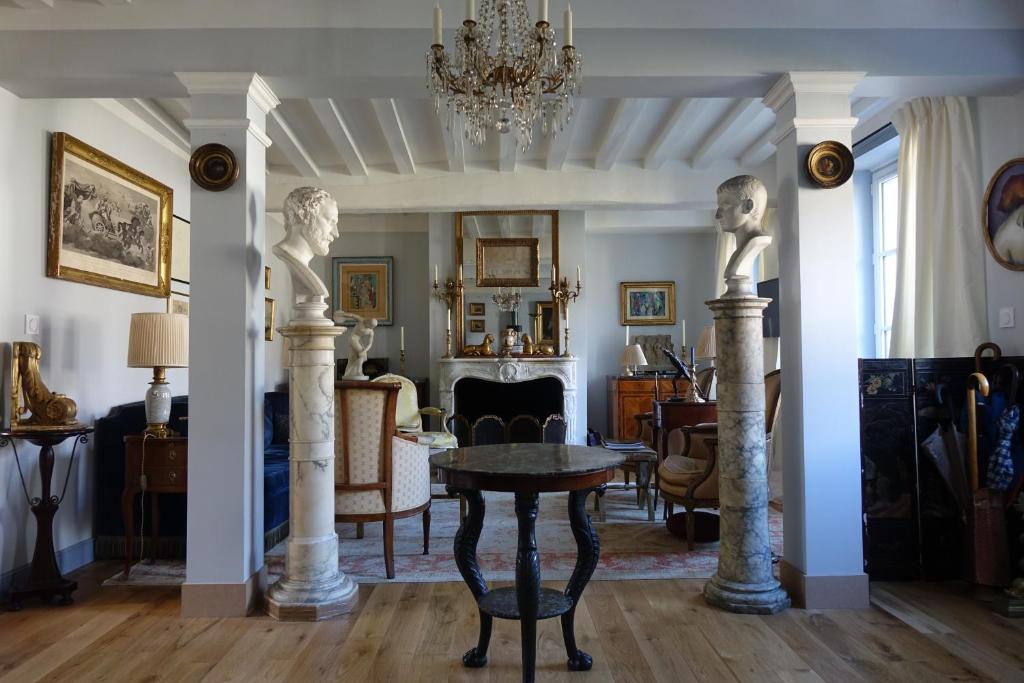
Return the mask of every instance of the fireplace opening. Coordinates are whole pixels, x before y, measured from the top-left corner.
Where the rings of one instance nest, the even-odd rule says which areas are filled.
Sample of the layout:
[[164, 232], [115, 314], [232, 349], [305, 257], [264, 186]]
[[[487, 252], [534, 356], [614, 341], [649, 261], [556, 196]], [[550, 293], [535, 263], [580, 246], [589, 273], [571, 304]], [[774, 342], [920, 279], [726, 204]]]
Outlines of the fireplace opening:
[[463, 378], [454, 385], [455, 413], [463, 416], [472, 424], [480, 417], [486, 415], [497, 415], [507, 422], [518, 415], [532, 415], [542, 423], [549, 416], [553, 414], [563, 415], [563, 387], [558, 379], [551, 377], [544, 377], [516, 383], [504, 383], [476, 378]]

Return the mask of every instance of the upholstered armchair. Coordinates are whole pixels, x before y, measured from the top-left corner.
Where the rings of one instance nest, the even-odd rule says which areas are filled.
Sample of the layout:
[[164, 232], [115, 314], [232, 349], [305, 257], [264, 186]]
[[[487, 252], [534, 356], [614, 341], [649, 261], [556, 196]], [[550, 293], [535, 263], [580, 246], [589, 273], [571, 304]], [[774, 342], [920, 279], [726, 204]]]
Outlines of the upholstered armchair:
[[[449, 432], [445, 417], [445, 412], [442, 408], [431, 407], [419, 408], [416, 387], [412, 381], [403, 376], [389, 373], [377, 377], [371, 381], [378, 382], [396, 383], [400, 385], [400, 389], [396, 411], [396, 425], [399, 430], [408, 434], [419, 436], [429, 437], [429, 444], [436, 448], [455, 448], [459, 446], [455, 436]], [[443, 432], [427, 432], [423, 430], [422, 416], [439, 417]]]
[[335, 521], [356, 523], [361, 538], [362, 523], [383, 521], [385, 570], [389, 579], [395, 577], [393, 544], [394, 520], [423, 513], [423, 554], [429, 552], [430, 492], [429, 447], [416, 442], [414, 437], [401, 436], [396, 429], [396, 411], [400, 390], [398, 383], [344, 380], [335, 384]]
[[671, 516], [674, 503], [681, 505], [686, 509], [686, 534], [688, 550], [694, 549], [695, 523], [694, 511], [699, 508], [719, 508], [719, 471], [717, 455], [717, 423], [705, 423], [693, 426], [683, 427], [678, 430], [684, 438], [683, 454], [667, 456], [659, 466], [659, 487], [666, 506], [666, 513]]

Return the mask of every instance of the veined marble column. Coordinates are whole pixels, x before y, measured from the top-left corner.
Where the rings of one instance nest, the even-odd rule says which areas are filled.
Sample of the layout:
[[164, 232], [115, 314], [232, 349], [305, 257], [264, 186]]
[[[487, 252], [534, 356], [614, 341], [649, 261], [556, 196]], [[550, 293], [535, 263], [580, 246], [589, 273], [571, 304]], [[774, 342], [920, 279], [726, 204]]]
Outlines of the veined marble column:
[[704, 598], [709, 603], [732, 612], [762, 614], [773, 614], [790, 606], [790, 598], [773, 575], [768, 524], [768, 485], [767, 478], [762, 326], [763, 312], [770, 300], [746, 293], [734, 298], [723, 298], [707, 302], [714, 315], [718, 354], [717, 358], [718, 386], [717, 394], [720, 533], [719, 563], [716, 573], [704, 586]]
[[289, 536], [287, 540], [284, 576], [267, 590], [266, 605], [268, 614], [280, 620], [313, 621], [325, 619], [350, 611], [358, 600], [357, 585], [339, 570], [337, 536], [334, 526], [334, 360], [335, 338], [345, 332], [345, 328], [335, 326], [324, 317], [322, 324], [310, 324], [308, 309], [304, 320], [295, 320], [278, 330], [289, 340], [290, 491]]

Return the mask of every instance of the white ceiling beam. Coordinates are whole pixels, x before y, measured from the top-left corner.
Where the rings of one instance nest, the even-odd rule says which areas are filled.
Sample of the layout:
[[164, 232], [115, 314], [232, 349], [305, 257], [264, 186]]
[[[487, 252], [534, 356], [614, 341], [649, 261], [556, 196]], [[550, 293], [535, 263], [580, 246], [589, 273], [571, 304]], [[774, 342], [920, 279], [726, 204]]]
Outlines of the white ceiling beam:
[[281, 150], [294, 168], [304, 177], [320, 177], [321, 173], [319, 168], [290, 126], [279, 109], [272, 109], [268, 115], [268, 133], [271, 139]]
[[416, 170], [409, 143], [397, 111], [395, 100], [390, 98], [375, 98], [371, 101], [390, 151], [399, 174], [406, 175], [416, 174]]
[[462, 118], [456, 115], [452, 117], [450, 130], [443, 117], [438, 117], [439, 124], [448, 163], [448, 172], [465, 173], [465, 153]]
[[515, 172], [518, 159], [518, 147], [515, 136], [511, 132], [499, 135], [499, 149], [498, 168], [499, 172]]
[[329, 98], [309, 100], [311, 105], [318, 119], [342, 158], [350, 175], [364, 177], [369, 174], [363, 158], [347, 124], [338, 108], [333, 100]]
[[190, 133], [156, 102], [150, 99], [136, 98], [129, 102], [144, 114], [145, 119], [164, 136], [190, 151], [191, 142]]
[[572, 140], [576, 124], [579, 119], [585, 100], [577, 99], [574, 104], [575, 112], [565, 124], [562, 130], [549, 137], [546, 159], [546, 170], [561, 171], [564, 166]]
[[597, 153], [594, 164], [596, 169], [607, 171], [617, 162], [630, 133], [637, 122], [646, 101], [645, 99], [620, 99], [617, 104], [611, 120], [606, 130]]
[[736, 130], [740, 130], [751, 123], [764, 109], [764, 105], [760, 99], [754, 98], [741, 98], [735, 102], [722, 119], [717, 123], [692, 156], [691, 165], [695, 168], [700, 169], [708, 167], [715, 159], [717, 154], [728, 141], [731, 133]]
[[851, 106], [851, 116], [856, 117], [861, 122], [867, 121], [877, 114], [893, 104], [896, 98], [890, 97], [864, 97], [854, 100]]
[[706, 101], [700, 99], [684, 98], [675, 103], [668, 117], [659, 129], [657, 135], [645, 154], [643, 161], [643, 168], [651, 170], [659, 170], [668, 158], [668, 146], [676, 140], [676, 134], [683, 123], [692, 121], [706, 106]]
[[131, 4], [132, 0], [94, 0], [99, 4], [107, 6], [113, 6]]
[[749, 145], [742, 153], [739, 158], [739, 163], [741, 167], [748, 168], [753, 168], [759, 165], [770, 157], [776, 150], [773, 140], [775, 133], [775, 126], [774, 121], [770, 126]]
[[11, 0], [16, 5], [24, 9], [52, 9], [54, 6], [54, 0]]

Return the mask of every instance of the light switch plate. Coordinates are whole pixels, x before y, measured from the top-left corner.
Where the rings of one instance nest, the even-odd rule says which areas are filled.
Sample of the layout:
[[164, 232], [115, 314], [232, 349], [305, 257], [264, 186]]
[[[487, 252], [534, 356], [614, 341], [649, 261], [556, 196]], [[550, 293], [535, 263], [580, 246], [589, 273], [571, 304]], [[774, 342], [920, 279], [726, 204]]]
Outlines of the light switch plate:
[[999, 309], [999, 313], [998, 324], [1000, 328], [1012, 328], [1015, 326], [1014, 313], [1014, 307], [1005, 307]]
[[24, 320], [25, 334], [32, 335], [36, 335], [40, 334], [40, 316], [33, 314], [26, 314]]

